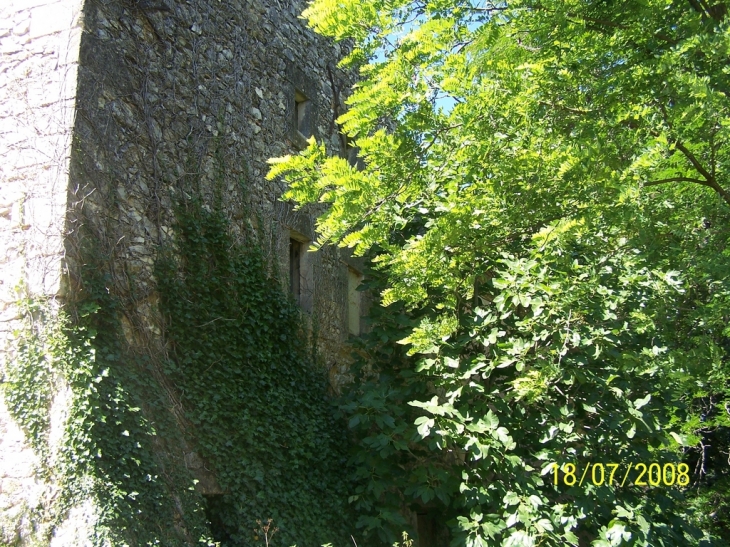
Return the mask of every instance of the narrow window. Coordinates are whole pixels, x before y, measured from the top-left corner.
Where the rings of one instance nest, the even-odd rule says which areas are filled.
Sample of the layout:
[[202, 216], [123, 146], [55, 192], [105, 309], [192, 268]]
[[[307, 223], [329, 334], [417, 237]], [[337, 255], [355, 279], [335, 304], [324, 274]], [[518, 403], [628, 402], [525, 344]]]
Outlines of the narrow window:
[[314, 294], [314, 271], [311, 253], [307, 252], [311, 242], [307, 237], [300, 233], [290, 229], [289, 234], [289, 283], [290, 291], [294, 299], [304, 313], [311, 313], [313, 308]]
[[290, 291], [297, 303], [301, 305], [301, 269], [302, 251], [303, 243], [294, 239], [290, 239], [289, 259], [290, 261]]
[[312, 130], [311, 109], [311, 102], [304, 94], [297, 90], [295, 90], [295, 110], [296, 126], [297, 130], [303, 137], [308, 138], [313, 134]]
[[435, 543], [434, 525], [433, 518], [426, 513], [417, 513], [417, 529], [418, 539], [417, 543], [418, 547], [435, 547], [436, 541]]
[[357, 290], [362, 280], [362, 275], [353, 269], [348, 267], [348, 327], [349, 333], [354, 335], [359, 336], [361, 332], [360, 327], [361, 305], [361, 292]]
[[209, 495], [203, 494], [203, 507], [205, 515], [210, 525], [210, 531], [214, 541], [217, 543], [228, 545], [231, 540], [236, 536], [237, 530], [230, 525], [231, 519], [230, 515], [235, 514], [231, 503], [226, 496], [220, 495]]

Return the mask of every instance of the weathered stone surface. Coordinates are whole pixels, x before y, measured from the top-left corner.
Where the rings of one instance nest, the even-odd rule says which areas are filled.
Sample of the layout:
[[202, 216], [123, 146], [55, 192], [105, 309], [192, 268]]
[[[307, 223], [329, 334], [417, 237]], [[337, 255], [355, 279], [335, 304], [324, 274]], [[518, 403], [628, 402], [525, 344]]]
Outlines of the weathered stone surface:
[[[278, 200], [284, 188], [280, 181], [266, 182], [267, 158], [297, 152], [303, 140], [296, 130], [295, 90], [309, 98], [314, 118], [310, 126], [338, 152], [333, 102], [336, 95], [327, 72], [334, 73], [341, 101], [353, 78], [335, 68], [342, 50], [312, 33], [298, 17], [305, 2], [291, 2], [285, 7], [257, 0], [237, 1], [193, 0], [169, 6], [171, 11], [139, 12], [112, 1], [88, 3], [85, 9], [86, 32], [81, 47], [76, 129], [78, 140], [72, 177], [79, 195], [88, 195], [84, 205], [101, 219], [112, 205], [121, 220], [105, 238], [119, 242], [115, 251], [129, 263], [139, 283], [154, 286], [151, 266], [157, 247], [168, 239], [168, 232], [159, 228], [172, 224], [170, 204], [192, 177], [212, 204], [215, 185], [223, 183], [224, 207], [229, 217], [241, 223], [243, 204], [254, 205], [269, 221], [264, 240], [280, 264], [279, 272], [288, 272], [289, 231], [313, 240], [313, 213], [296, 212]], [[311, 312], [319, 324], [318, 351], [336, 386], [342, 382], [343, 342], [347, 338], [346, 265], [339, 251], [329, 248], [311, 257]], [[149, 316], [141, 320], [150, 330], [158, 319]], [[226, 181], [219, 181], [222, 168]], [[119, 199], [109, 200], [110, 191]]]
[[[19, 326], [20, 313], [13, 304], [18, 297], [16, 288], [22, 281], [35, 295], [53, 300], [59, 295], [62, 270], [64, 221], [67, 208], [68, 172], [76, 93], [77, 65], [81, 31], [82, 0], [49, 1], [45, 0], [5, 0], [0, 5], [0, 308], [0, 349], [3, 353], [0, 362], [0, 377], [11, 354], [5, 353], [11, 345], [13, 333]], [[31, 515], [53, 493], [53, 485], [44, 483], [37, 478], [38, 459], [13, 421], [4, 403], [0, 400], [0, 544], [23, 545], [38, 537], [40, 525]], [[62, 416], [62, 405], [55, 405], [52, 416]]]
[[[109, 287], [129, 309], [122, 320], [123, 334], [132, 351], [165, 352], [153, 273], [157, 250], [173, 236], [173, 202], [199, 191], [210, 208], [219, 202], [239, 237], [252, 226], [269, 259], [278, 263], [282, 286], [288, 287], [290, 238], [312, 241], [316, 209], [297, 211], [279, 199], [285, 189], [282, 181], [266, 182], [267, 158], [298, 152], [305, 140], [297, 129], [296, 92], [308, 99], [307, 130], [330, 143], [333, 153], [339, 153], [333, 103], [337, 95], [341, 100], [354, 77], [335, 68], [343, 50], [310, 32], [298, 18], [305, 1], [205, 0], [159, 3], [102, 0], [5, 0], [0, 6], [0, 349], [9, 349], [19, 318], [15, 288], [24, 281], [31, 293], [53, 300], [72, 295], [73, 283], [61, 283], [68, 270], [71, 278], [84, 259], [78, 252], [78, 224], [83, 220], [106, 256], [112, 256], [114, 275]], [[302, 297], [304, 320], [317, 323], [315, 344], [321, 365], [329, 371], [333, 391], [348, 379], [347, 270], [356, 264], [336, 249], [327, 248], [302, 260]], [[36, 479], [34, 455], [0, 402], [0, 516], [5, 542], [28, 542], [32, 531], [27, 512], [53, 494], [53, 487]], [[91, 503], [73, 509], [52, 539], [53, 546], [86, 545], [96, 517]], [[195, 439], [187, 439], [180, 448], [179, 461], [200, 478], [200, 489], [214, 494], [219, 486], [194, 449]], [[51, 445], [59, 443], [69, 392], [61, 387], [51, 414]], [[169, 386], [170, 405], [176, 406], [174, 386]], [[329, 73], [334, 74], [336, 90], [332, 89]]]

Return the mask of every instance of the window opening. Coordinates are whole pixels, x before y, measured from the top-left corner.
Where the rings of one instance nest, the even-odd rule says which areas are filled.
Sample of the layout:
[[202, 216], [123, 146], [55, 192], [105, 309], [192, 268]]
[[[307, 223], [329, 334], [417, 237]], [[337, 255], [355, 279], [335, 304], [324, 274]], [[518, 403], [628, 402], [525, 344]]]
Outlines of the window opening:
[[301, 304], [301, 260], [303, 243], [294, 239], [290, 239], [290, 250], [289, 254], [290, 266], [290, 291], [298, 305]]
[[203, 506], [205, 515], [210, 525], [210, 531], [214, 541], [222, 545], [230, 545], [237, 530], [228, 523], [235, 522], [235, 512], [231, 503], [222, 495], [205, 495], [204, 493], [203, 498], [204, 502]]
[[361, 312], [361, 292], [357, 290], [362, 280], [362, 275], [352, 268], [348, 268], [348, 329], [351, 334], [359, 336], [361, 332], [360, 320]]
[[311, 102], [304, 94], [297, 90], [295, 90], [295, 113], [297, 130], [303, 137], [308, 138], [312, 136], [311, 106]]
[[418, 547], [436, 547], [434, 523], [433, 519], [428, 513], [417, 513], [417, 543]]
[[314, 285], [312, 256], [307, 251], [311, 242], [304, 236], [300, 233], [290, 230], [289, 235], [289, 286], [292, 296], [303, 312], [310, 313], [313, 307], [313, 293]]

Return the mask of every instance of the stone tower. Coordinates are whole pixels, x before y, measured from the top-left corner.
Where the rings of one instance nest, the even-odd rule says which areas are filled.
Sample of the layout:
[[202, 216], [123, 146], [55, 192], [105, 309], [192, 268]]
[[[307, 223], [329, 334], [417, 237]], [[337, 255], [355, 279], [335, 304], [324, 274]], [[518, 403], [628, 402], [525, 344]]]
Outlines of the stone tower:
[[[67, 304], [89, 295], [81, 274], [85, 267], [96, 268], [115, 303], [120, 354], [150, 358], [149, 372], [178, 428], [172, 438], [150, 445], [161, 470], [170, 465], [195, 482], [197, 493], [218, 504], [226, 493], [216, 470], [199, 450], [195, 433], [186, 430], [185, 394], [155, 361], [168, 352], [154, 269], [160, 250], [174, 241], [176, 204], [194, 201], [207, 211], [215, 210], [227, 220], [232, 241], [256, 241], [269, 273], [300, 307], [303, 327], [299, 338], [281, 343], [311, 347], [335, 392], [347, 376], [347, 337], [359, 333], [361, 265], [331, 247], [308, 254], [308, 243], [314, 239], [313, 211], [298, 211], [279, 199], [285, 189], [280, 181], [266, 181], [267, 158], [297, 153], [312, 135], [325, 141], [332, 153], [347, 154], [335, 121], [353, 77], [337, 68], [341, 47], [314, 35], [299, 17], [305, 2], [291, 0], [5, 0], [0, 7], [0, 339], [4, 386], [13, 383], [8, 371], [18, 356], [18, 342], [42, 317], [51, 322]], [[12, 414], [26, 407], [17, 398], [0, 404], [0, 544], [72, 546], [114, 542], [110, 537], [136, 537], [100, 535], [96, 526], [105, 516], [93, 497], [53, 509], [63, 487], [43, 467], [61, 462], [65, 425], [76, 396], [66, 380], [53, 371], [52, 355], [39, 360], [48, 364], [48, 393], [39, 406], [47, 409], [43, 430], [49, 449], [41, 455]], [[162, 489], [171, 507], [172, 539], [158, 539], [162, 544], [200, 545], [193, 519], [216, 526], [217, 513], [198, 514], [195, 500], [187, 504], [173, 480]], [[93, 263], [87, 252], [91, 245], [100, 259]], [[27, 305], [30, 298], [45, 311]]]

